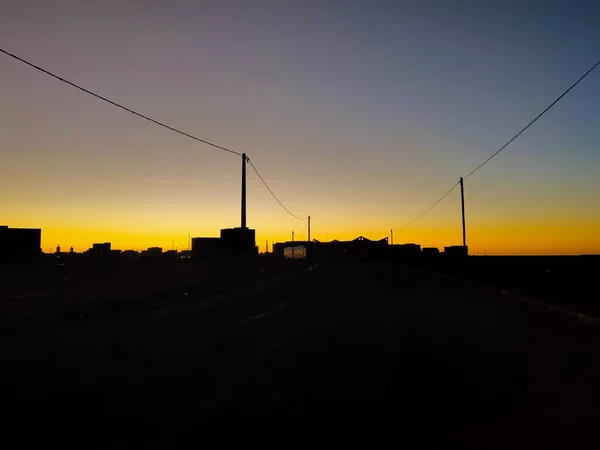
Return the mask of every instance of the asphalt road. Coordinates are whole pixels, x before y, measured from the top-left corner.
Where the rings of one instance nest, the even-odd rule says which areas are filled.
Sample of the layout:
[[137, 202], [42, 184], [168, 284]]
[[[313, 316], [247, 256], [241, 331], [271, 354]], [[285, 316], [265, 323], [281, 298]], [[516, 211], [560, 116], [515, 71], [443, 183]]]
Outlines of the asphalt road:
[[280, 447], [304, 445], [357, 445], [360, 439], [398, 447], [421, 448], [432, 444], [462, 448], [577, 448], [592, 445], [600, 408], [600, 329], [559, 314], [534, 308], [484, 290], [418, 271], [382, 264], [344, 264], [324, 266], [239, 288], [205, 301], [180, 305], [132, 318], [95, 324], [19, 341], [1, 343], [4, 441], [14, 443], [7, 448], [26, 447], [32, 440], [91, 448], [214, 446], [214, 437], [221, 443], [275, 443]]

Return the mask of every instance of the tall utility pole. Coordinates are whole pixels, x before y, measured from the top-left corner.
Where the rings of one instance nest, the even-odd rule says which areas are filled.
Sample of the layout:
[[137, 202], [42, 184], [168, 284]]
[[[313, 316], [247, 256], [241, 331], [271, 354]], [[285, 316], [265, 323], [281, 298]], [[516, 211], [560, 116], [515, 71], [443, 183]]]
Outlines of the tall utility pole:
[[294, 231], [292, 231], [292, 245], [291, 258], [293, 262], [294, 259]]
[[391, 238], [391, 245], [394, 245], [393, 234], [393, 229], [390, 230]]
[[311, 218], [309, 214], [308, 219], [308, 242], [311, 242]]
[[268, 240], [266, 240], [266, 253], [268, 253]]
[[461, 176], [460, 180], [461, 198], [462, 220], [462, 230], [463, 242], [463, 246], [466, 247], [466, 233], [465, 216], [465, 212], [464, 191], [464, 186], [463, 179]]
[[241, 226], [243, 229], [246, 228], [246, 162], [247, 158], [245, 152], [242, 155], [242, 182], [241, 205]]
[[244, 259], [247, 259], [247, 235], [246, 212], [246, 164], [247, 158], [245, 153], [242, 153], [242, 182], [241, 205], [241, 217], [242, 239], [242, 251]]

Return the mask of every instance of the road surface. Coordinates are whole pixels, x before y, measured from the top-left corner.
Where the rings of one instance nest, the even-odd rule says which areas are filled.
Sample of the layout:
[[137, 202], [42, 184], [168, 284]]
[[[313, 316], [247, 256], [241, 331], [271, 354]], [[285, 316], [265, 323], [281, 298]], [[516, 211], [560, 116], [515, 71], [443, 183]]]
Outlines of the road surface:
[[2, 381], [5, 436], [16, 436], [21, 445], [33, 440], [90, 448], [168, 448], [215, 443], [210, 439], [242, 443], [246, 446], [269, 441], [284, 447], [301, 444], [356, 445], [361, 438], [398, 447], [456, 446], [462, 448], [577, 448], [595, 435], [600, 402], [600, 330], [566, 316], [528, 306], [485, 290], [422, 272], [386, 264], [342, 263], [323, 266], [234, 289], [226, 294], [141, 315], [2, 344]]

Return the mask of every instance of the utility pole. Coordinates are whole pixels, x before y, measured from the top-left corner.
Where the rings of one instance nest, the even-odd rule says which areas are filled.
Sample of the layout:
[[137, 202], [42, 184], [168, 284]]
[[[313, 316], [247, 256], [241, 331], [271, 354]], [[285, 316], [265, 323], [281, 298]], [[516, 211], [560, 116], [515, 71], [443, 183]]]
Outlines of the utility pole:
[[292, 247], [291, 258], [293, 262], [294, 259], [294, 231], [292, 231]]
[[394, 245], [393, 234], [393, 229], [390, 230], [391, 238], [391, 245]]
[[466, 247], [466, 233], [465, 216], [465, 212], [464, 191], [464, 186], [463, 179], [461, 176], [460, 180], [461, 198], [462, 220], [462, 228], [463, 246]]
[[308, 242], [311, 242], [311, 218], [309, 214], [308, 219]]
[[268, 240], [266, 240], [266, 252], [268, 255]]
[[247, 158], [245, 153], [242, 153], [242, 182], [241, 205], [241, 218], [242, 238], [242, 242], [244, 259], [247, 259], [247, 235], [246, 212], [246, 164]]
[[246, 162], [247, 158], [245, 152], [242, 155], [242, 182], [241, 205], [241, 227], [246, 229]]

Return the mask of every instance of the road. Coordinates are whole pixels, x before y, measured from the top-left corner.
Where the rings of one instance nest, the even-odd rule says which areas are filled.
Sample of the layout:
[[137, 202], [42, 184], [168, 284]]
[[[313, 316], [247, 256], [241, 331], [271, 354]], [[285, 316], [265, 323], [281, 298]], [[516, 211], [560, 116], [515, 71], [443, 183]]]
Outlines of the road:
[[216, 435], [220, 442], [275, 442], [280, 445], [359, 443], [359, 438], [406, 447], [425, 447], [432, 444], [465, 448], [577, 448], [594, 436], [600, 404], [600, 329], [565, 316], [529, 306], [472, 286], [411, 269], [376, 263], [341, 263], [295, 273], [238, 288], [208, 300], [177, 305], [133, 318], [95, 324], [2, 344], [2, 380], [5, 435], [18, 436], [18, 443], [40, 440], [89, 448], [127, 448], [133, 445], [154, 449], [209, 444]]

